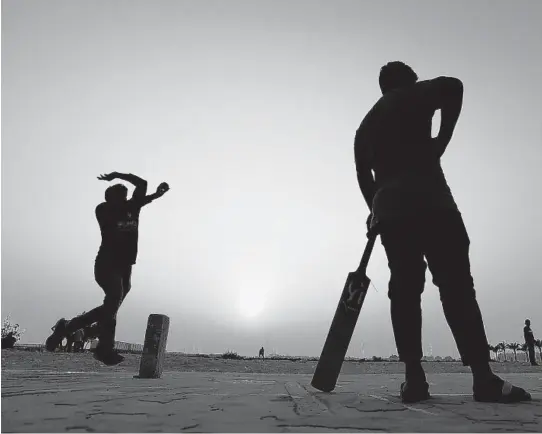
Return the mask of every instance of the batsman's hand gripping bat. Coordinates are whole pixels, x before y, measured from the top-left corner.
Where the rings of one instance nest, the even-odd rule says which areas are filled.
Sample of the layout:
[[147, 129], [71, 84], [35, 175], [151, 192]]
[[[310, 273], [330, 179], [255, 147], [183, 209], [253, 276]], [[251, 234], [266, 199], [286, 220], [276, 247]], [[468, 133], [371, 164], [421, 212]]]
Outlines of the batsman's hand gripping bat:
[[370, 282], [366, 274], [366, 269], [377, 237], [377, 233], [369, 233], [368, 240], [358, 270], [349, 273], [337, 308], [312, 380], [311, 385], [317, 389], [326, 392], [330, 392], [335, 388], [347, 350], [353, 334]]

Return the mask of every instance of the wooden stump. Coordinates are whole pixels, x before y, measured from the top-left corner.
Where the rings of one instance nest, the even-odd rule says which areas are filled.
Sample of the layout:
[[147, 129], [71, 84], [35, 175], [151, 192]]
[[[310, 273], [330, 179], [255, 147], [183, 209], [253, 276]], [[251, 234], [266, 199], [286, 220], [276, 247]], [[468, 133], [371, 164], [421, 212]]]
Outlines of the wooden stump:
[[166, 350], [166, 346], [169, 327], [169, 316], [158, 314], [150, 314], [148, 320], [147, 327], [145, 336], [143, 352], [141, 358], [139, 374], [138, 378], [160, 378], [162, 373]]

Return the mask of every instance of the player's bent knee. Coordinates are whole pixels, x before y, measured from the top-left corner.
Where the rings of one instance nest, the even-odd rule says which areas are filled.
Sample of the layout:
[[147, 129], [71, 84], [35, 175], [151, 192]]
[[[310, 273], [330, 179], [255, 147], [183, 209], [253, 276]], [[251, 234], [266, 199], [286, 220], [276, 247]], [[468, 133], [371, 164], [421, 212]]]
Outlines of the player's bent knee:
[[396, 299], [408, 301], [413, 299], [415, 300], [420, 298], [424, 290], [425, 284], [425, 278], [424, 274], [420, 273], [415, 274], [409, 273], [410, 274], [394, 275], [391, 276], [389, 284], [388, 297], [391, 299]]
[[475, 289], [471, 286], [469, 287], [465, 286], [461, 287], [456, 286], [448, 288], [447, 287], [439, 288], [440, 297], [441, 303], [449, 305], [454, 304], [459, 307], [464, 306], [468, 303], [476, 301], [476, 294]]
[[456, 276], [453, 278], [442, 281], [434, 281], [435, 286], [439, 287], [440, 297], [443, 302], [444, 301], [449, 298], [456, 299], [471, 299], [476, 298], [476, 293], [472, 277], [470, 275], [466, 276]]

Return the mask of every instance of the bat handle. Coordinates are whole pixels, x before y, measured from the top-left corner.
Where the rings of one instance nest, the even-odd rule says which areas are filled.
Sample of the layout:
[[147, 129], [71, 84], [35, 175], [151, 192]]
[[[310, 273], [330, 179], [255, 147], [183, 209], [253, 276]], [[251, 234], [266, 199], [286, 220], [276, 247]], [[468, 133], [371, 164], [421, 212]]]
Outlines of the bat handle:
[[376, 233], [369, 234], [367, 243], [364, 251], [358, 268], [356, 273], [360, 274], [365, 274], [367, 266], [371, 256], [376, 239], [377, 235]]

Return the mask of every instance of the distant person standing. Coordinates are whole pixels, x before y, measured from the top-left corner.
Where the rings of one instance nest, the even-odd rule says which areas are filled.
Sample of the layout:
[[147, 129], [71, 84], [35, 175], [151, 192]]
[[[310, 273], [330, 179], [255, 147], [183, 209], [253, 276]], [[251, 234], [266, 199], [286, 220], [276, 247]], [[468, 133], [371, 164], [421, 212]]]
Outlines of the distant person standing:
[[526, 318], [525, 322], [524, 333], [525, 343], [527, 344], [530, 363], [534, 366], [536, 366], [539, 364], [536, 362], [535, 349], [535, 338], [532, 330], [530, 326], [531, 324], [530, 320]]
[[6, 336], [1, 339], [1, 348], [4, 349], [13, 349], [15, 344], [17, 340], [15, 337], [13, 332], [9, 332]]
[[265, 358], [264, 355], [264, 347], [261, 347], [260, 351], [259, 349], [259, 358]]
[[112, 173], [99, 176], [99, 180], [109, 181], [119, 179], [132, 183], [135, 189], [131, 199], [127, 199], [128, 190], [124, 185], [118, 184], [108, 187], [105, 192], [105, 201], [96, 207], [96, 215], [100, 228], [102, 240], [95, 262], [94, 272], [96, 281], [105, 293], [103, 304], [68, 321], [62, 318], [56, 322], [53, 334], [46, 340], [46, 350], [53, 351], [63, 339], [78, 330], [98, 321], [99, 327], [99, 342], [93, 357], [107, 365], [115, 365], [123, 361], [124, 357], [114, 349], [114, 343], [117, 311], [131, 288], [132, 265], [136, 263], [138, 248], [139, 215], [142, 207], [165, 194], [170, 189], [166, 182], [159, 184], [156, 193], [146, 196], [148, 182], [132, 174]]
[[73, 348], [74, 341], [74, 337], [73, 333], [66, 336], [66, 344], [65, 349], [68, 353], [72, 352]]
[[[463, 84], [458, 78], [444, 77], [418, 82], [418, 76], [409, 66], [401, 62], [391, 62], [381, 68], [379, 79], [382, 96], [364, 118], [355, 136], [355, 156], [358, 182], [365, 200], [371, 212], [368, 221], [368, 230], [379, 232], [387, 256], [391, 275], [388, 295], [390, 299], [392, 324], [400, 360], [405, 363], [406, 378], [399, 391], [403, 402], [415, 402], [430, 398], [429, 388], [422, 365], [422, 325], [421, 296], [424, 289], [427, 264], [432, 274], [434, 284], [438, 287], [445, 315], [458, 347], [463, 363], [470, 366], [473, 376], [474, 400], [488, 402], [515, 402], [532, 399], [529, 393], [506, 382], [492, 372], [489, 364], [490, 356], [482, 317], [476, 297], [469, 259], [469, 238], [460, 213], [445, 178], [440, 161], [451, 139], [462, 108]], [[441, 109], [441, 125], [437, 138], [431, 138], [432, 117]]]
[[82, 328], [73, 333], [73, 352], [83, 352], [84, 346], [84, 332]]

